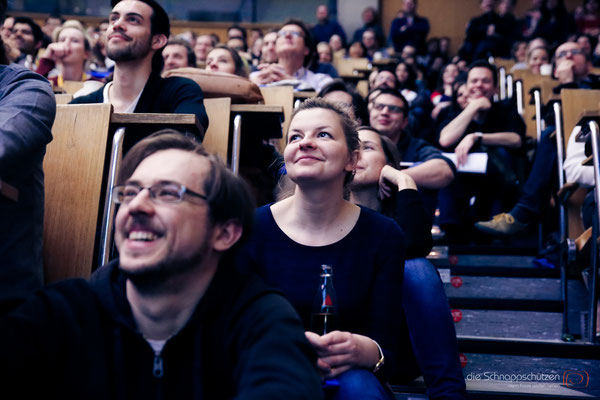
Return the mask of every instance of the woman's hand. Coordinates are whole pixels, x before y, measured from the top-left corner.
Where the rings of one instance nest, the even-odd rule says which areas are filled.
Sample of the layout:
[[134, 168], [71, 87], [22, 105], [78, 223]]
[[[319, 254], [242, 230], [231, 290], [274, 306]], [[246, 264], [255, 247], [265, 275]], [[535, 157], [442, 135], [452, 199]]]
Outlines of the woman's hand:
[[365, 336], [341, 331], [334, 331], [322, 336], [311, 332], [305, 332], [306, 337], [318, 354], [318, 360], [317, 365], [323, 376], [327, 378], [334, 377], [354, 367], [367, 368], [372, 368], [376, 365], [380, 358], [379, 349], [373, 340]]
[[390, 197], [393, 189], [385, 181], [392, 182], [398, 189], [396, 190], [400, 191], [406, 189], [410, 189], [417, 190], [417, 186], [413, 179], [409, 175], [390, 166], [386, 164], [382, 169], [380, 174], [379, 181], [379, 195], [380, 199], [384, 199], [386, 197]]
[[69, 51], [66, 46], [62, 43], [56, 43], [56, 42], [48, 45], [43, 55], [43, 58], [51, 59], [55, 62], [57, 62], [69, 54]]
[[457, 168], [465, 164], [467, 160], [468, 155], [471, 149], [475, 143], [477, 139], [477, 137], [474, 133], [470, 133], [465, 136], [460, 142], [455, 149], [455, 153], [457, 160]]

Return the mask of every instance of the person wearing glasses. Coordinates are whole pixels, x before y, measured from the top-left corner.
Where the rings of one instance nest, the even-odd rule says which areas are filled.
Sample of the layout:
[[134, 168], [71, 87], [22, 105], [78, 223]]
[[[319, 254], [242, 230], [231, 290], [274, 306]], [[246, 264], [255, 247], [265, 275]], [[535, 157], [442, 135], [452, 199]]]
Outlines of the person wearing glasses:
[[258, 85], [265, 86], [284, 84], [294, 85], [295, 90], [311, 90], [320, 91], [324, 86], [332, 81], [331, 76], [321, 73], [315, 73], [309, 69], [315, 60], [316, 52], [316, 47], [310, 32], [302, 21], [291, 19], [284, 23], [277, 33], [276, 51], [278, 62], [270, 64], [259, 64], [256, 71], [250, 73], [250, 79]]
[[208, 154], [198, 141], [172, 130], [163, 130], [139, 142], [125, 155], [113, 199], [119, 206], [115, 223], [115, 240], [120, 256], [97, 270], [88, 281], [81, 279], [63, 281], [40, 292], [0, 321], [0, 339], [9, 344], [0, 357], [4, 389], [30, 399], [40, 396], [74, 399], [154, 398], [253, 399], [322, 399], [315, 355], [304, 334], [301, 321], [290, 304], [276, 292], [268, 288], [255, 276], [240, 274], [233, 265], [233, 253], [244, 240], [253, 221], [253, 199], [244, 181], [232, 174], [216, 156]]
[[389, 88], [377, 89], [369, 99], [369, 112], [370, 126], [376, 129], [384, 136], [388, 137], [398, 148], [402, 162], [410, 163], [410, 167], [404, 170], [415, 182], [423, 196], [426, 208], [432, 217], [437, 203], [437, 190], [450, 184], [454, 177], [455, 167], [453, 163], [442, 155], [440, 151], [422, 139], [417, 138], [406, 131], [409, 121], [409, 107], [407, 101], [398, 90]]
[[[557, 178], [555, 174], [557, 158], [557, 152], [554, 138], [550, 136], [555, 129], [553, 117], [547, 123], [547, 128], [542, 133], [541, 139], [537, 145], [534, 161], [520, 197], [510, 211], [497, 214], [491, 220], [481, 221], [475, 224], [476, 228], [491, 235], [500, 236], [510, 236], [523, 231], [533, 223], [538, 221], [550, 203], [551, 193], [555, 193]], [[562, 89], [600, 89], [600, 77], [589, 73], [592, 66], [589, 56], [577, 42], [565, 42], [556, 49], [554, 59], [555, 68], [554, 76], [560, 83], [552, 90], [558, 95]]]

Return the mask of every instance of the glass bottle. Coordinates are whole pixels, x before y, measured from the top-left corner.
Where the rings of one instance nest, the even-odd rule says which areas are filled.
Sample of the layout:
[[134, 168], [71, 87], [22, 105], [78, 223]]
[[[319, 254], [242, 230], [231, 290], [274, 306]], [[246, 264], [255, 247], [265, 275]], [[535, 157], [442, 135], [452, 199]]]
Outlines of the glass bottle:
[[311, 316], [311, 325], [310, 330], [320, 335], [326, 334], [334, 330], [338, 329], [337, 298], [332, 279], [333, 272], [331, 265], [322, 265], [322, 271], [320, 277], [320, 284], [316, 294], [313, 306], [313, 310]]

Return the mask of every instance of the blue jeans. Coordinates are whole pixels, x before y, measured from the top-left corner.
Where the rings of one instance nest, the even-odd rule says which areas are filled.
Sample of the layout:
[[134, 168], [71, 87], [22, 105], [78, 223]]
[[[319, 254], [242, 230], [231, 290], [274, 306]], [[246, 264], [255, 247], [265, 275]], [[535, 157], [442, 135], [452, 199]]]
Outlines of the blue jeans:
[[528, 177], [523, 189], [522, 195], [511, 212], [515, 218], [521, 222], [529, 223], [534, 217], [539, 217], [549, 202], [552, 186], [556, 180], [557, 174], [557, 156], [556, 141], [549, 136], [556, 128], [550, 125], [548, 128], [543, 131], [539, 142], [536, 147], [535, 158]]
[[421, 371], [427, 386], [427, 393], [430, 399], [442, 398], [447, 399], [465, 399], [466, 393], [466, 388], [458, 353], [458, 346], [454, 324], [443, 285], [436, 268], [424, 258], [406, 260], [403, 287], [403, 306], [413, 351], [418, 365], [412, 367]]
[[364, 369], [351, 369], [335, 378], [340, 384], [339, 388], [333, 397], [330, 398], [333, 400], [393, 400], [394, 396], [390, 389], [382, 384], [371, 371]]

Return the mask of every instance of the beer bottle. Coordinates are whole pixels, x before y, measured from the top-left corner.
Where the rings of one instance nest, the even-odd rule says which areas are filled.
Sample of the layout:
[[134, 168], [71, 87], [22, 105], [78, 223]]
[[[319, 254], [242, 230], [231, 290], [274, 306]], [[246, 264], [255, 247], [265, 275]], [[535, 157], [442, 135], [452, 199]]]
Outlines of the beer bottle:
[[323, 335], [337, 329], [338, 318], [337, 309], [337, 299], [332, 280], [332, 267], [329, 265], [322, 265], [322, 271], [320, 277], [320, 284], [316, 294], [313, 306], [313, 311], [311, 315], [311, 325], [310, 330], [320, 335]]

